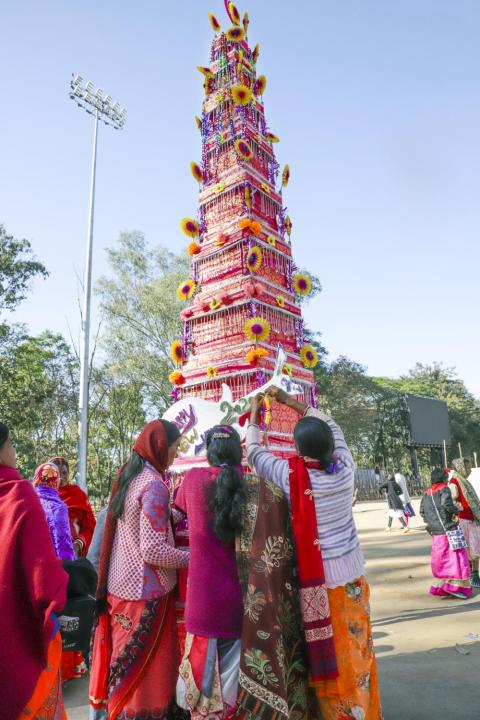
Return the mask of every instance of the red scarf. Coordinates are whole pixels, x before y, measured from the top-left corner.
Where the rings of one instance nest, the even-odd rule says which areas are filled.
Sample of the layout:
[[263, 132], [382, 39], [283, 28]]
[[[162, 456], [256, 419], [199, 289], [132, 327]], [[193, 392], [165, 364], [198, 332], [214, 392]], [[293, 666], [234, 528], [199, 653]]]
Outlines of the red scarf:
[[318, 463], [306, 464], [303, 457], [295, 456], [289, 459], [289, 473], [293, 531], [295, 543], [299, 576], [301, 611], [312, 680], [319, 680], [335, 678], [339, 675], [337, 664], [326, 584], [321, 549], [318, 537], [317, 522], [314, 499], [307, 467], [321, 468]]
[[[79, 538], [84, 544], [81, 555], [86, 557], [92, 538], [96, 523], [94, 515], [86, 493], [76, 484], [61, 485], [58, 489], [61, 500], [67, 505], [70, 523], [70, 527], [73, 540]], [[80, 527], [79, 533], [75, 526], [76, 521]]]
[[54, 551], [45, 515], [37, 494], [28, 481], [23, 480], [16, 469], [0, 464], [0, 579], [0, 691], [2, 718], [18, 718], [32, 694], [39, 678], [47, 663], [48, 648], [56, 627], [51, 613], [59, 614], [65, 605], [68, 577]]

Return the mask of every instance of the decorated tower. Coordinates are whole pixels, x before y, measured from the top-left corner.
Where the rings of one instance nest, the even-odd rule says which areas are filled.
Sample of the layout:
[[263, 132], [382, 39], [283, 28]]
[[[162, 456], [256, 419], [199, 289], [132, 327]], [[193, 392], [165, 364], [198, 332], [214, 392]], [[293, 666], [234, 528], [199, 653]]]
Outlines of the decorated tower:
[[[203, 78], [205, 97], [200, 117], [196, 121], [201, 137], [201, 161], [191, 163], [191, 173], [199, 185], [198, 217], [183, 219], [181, 225], [190, 242], [188, 249], [192, 259], [191, 274], [178, 288], [178, 296], [187, 302], [182, 314], [184, 336], [172, 345], [171, 354], [177, 368], [171, 375], [173, 400], [199, 397], [217, 403], [222, 395], [222, 383], [230, 388], [234, 403], [268, 382], [272, 378], [280, 347], [282, 360], [282, 373], [296, 383], [300, 394], [309, 403], [316, 402], [312, 370], [317, 360], [315, 350], [305, 342], [299, 297], [311, 293], [312, 283], [308, 276], [297, 271], [292, 256], [290, 238], [293, 225], [286, 211], [283, 194], [291, 175], [287, 164], [281, 173], [273, 148], [280, 140], [270, 129], [265, 117], [263, 98], [267, 83], [266, 78], [257, 72], [260, 45], [250, 48], [247, 35], [249, 22], [247, 12], [242, 19], [233, 3], [228, 3], [229, 26], [223, 30], [214, 14], [209, 15], [214, 37], [208, 66], [198, 68]], [[276, 406], [272, 415], [267, 400], [264, 416], [270, 448], [282, 455], [292, 450], [292, 431], [296, 416], [289, 408]]]

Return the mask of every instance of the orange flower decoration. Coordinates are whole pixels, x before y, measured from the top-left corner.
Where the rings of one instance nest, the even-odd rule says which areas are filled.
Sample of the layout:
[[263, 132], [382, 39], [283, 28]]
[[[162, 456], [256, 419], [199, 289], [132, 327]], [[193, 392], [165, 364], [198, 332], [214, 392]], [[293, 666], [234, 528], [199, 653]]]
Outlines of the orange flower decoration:
[[233, 100], [236, 105], [246, 105], [250, 102], [252, 95], [250, 88], [245, 85], [240, 83], [232, 87], [231, 91]]
[[220, 32], [221, 28], [221, 26], [215, 15], [212, 13], [208, 13], [209, 20], [212, 28], [215, 33], [216, 33]]
[[242, 158], [246, 160], [250, 160], [253, 154], [252, 149], [248, 142], [240, 138], [235, 141], [235, 148], [238, 155]]
[[267, 349], [261, 348], [252, 348], [246, 353], [245, 360], [252, 365], [256, 366], [261, 359], [265, 357], [268, 357], [269, 353]]
[[178, 370], [176, 370], [169, 374], [169, 381], [174, 385], [179, 386], [185, 384], [185, 378], [181, 372]]
[[267, 85], [267, 81], [265, 75], [260, 75], [257, 79], [254, 84], [254, 93], [257, 97], [262, 96], [265, 90]]
[[219, 236], [215, 241], [215, 245], [219, 247], [223, 247], [227, 241], [228, 240], [228, 236], [222, 233]]
[[199, 233], [199, 224], [194, 220], [190, 218], [184, 218], [181, 222], [181, 227], [184, 233], [188, 236], [193, 238], [198, 237]]
[[251, 233], [257, 237], [261, 234], [262, 228], [261, 224], [257, 221], [253, 221], [249, 218], [244, 218], [239, 221], [239, 225], [240, 229], [248, 229]]
[[188, 246], [187, 250], [190, 257], [198, 254], [201, 252], [201, 246], [193, 240]]
[[227, 38], [230, 42], [242, 42], [245, 38], [245, 32], [242, 27], [237, 26], [233, 26], [227, 30], [225, 34]]
[[203, 172], [201, 167], [199, 164], [195, 162], [191, 162], [190, 165], [190, 170], [192, 175], [198, 182], [202, 182], [204, 178], [203, 176]]

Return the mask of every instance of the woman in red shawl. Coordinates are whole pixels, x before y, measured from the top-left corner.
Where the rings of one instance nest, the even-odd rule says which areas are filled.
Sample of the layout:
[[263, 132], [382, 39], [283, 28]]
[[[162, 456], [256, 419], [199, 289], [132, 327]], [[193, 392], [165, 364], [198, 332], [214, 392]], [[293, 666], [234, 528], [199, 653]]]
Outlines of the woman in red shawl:
[[[58, 468], [60, 475], [60, 484], [58, 491], [61, 500], [65, 503], [67, 507], [74, 552], [77, 558], [86, 557], [91, 541], [95, 525], [95, 517], [85, 492], [78, 485], [69, 482], [69, 462], [63, 457], [57, 456], [48, 461]], [[86, 674], [87, 668], [82, 653], [78, 651], [64, 651], [62, 659], [62, 682], [80, 678]]]
[[98, 574], [97, 603], [100, 614], [94, 634], [90, 688], [90, 704], [97, 710], [106, 709], [108, 720], [124, 718], [165, 718], [174, 697], [179, 665], [179, 657], [174, 591], [177, 581], [177, 569], [188, 565], [189, 553], [174, 547], [170, 501], [170, 485], [164, 471], [174, 462], [181, 435], [175, 425], [162, 419], [146, 424], [135, 443], [130, 459], [121, 469], [113, 485], [102, 545]]
[[29, 483], [23, 480], [16, 469], [16, 452], [7, 426], [0, 422], [0, 546], [2, 550], [0, 557], [0, 706], [2, 720], [18, 720], [22, 718], [49, 720], [67, 720], [62, 700], [60, 676], [60, 664], [62, 645], [56, 617], [65, 606], [68, 577], [54, 551], [45, 515], [36, 492]]
[[69, 482], [69, 465], [67, 460], [62, 457], [55, 457], [48, 461], [54, 464], [58, 467], [60, 473], [61, 479], [59, 490], [60, 497], [67, 506], [68, 510], [72, 537], [76, 557], [86, 557], [91, 541], [95, 527], [95, 518], [86, 494], [78, 485]]

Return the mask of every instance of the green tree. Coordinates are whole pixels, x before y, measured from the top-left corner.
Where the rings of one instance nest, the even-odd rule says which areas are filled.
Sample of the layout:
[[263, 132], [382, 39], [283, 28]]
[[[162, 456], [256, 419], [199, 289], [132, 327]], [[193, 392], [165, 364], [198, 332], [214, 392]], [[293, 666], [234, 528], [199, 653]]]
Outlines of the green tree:
[[20, 470], [27, 476], [31, 475], [36, 466], [53, 454], [64, 453], [72, 457], [75, 445], [77, 390], [77, 362], [71, 350], [60, 335], [46, 332], [35, 338], [29, 336], [21, 329], [11, 328], [4, 333], [0, 356], [0, 418], [11, 428], [17, 449]]
[[180, 313], [184, 306], [175, 295], [178, 285], [191, 271], [188, 257], [175, 255], [163, 247], [148, 249], [143, 233], [136, 231], [121, 233], [116, 247], [107, 251], [113, 277], [102, 277], [98, 282], [96, 290], [100, 298], [104, 321], [102, 343], [110, 369], [121, 382], [141, 382], [148, 412], [159, 415], [170, 401], [171, 387], [168, 376], [173, 366], [170, 356], [170, 344], [181, 337], [182, 328]]
[[3, 224], [0, 224], [0, 310], [13, 310], [26, 296], [30, 281], [37, 275], [46, 277], [48, 273], [42, 263], [36, 260], [33, 255], [30, 242], [25, 239], [19, 240], [8, 234]]

